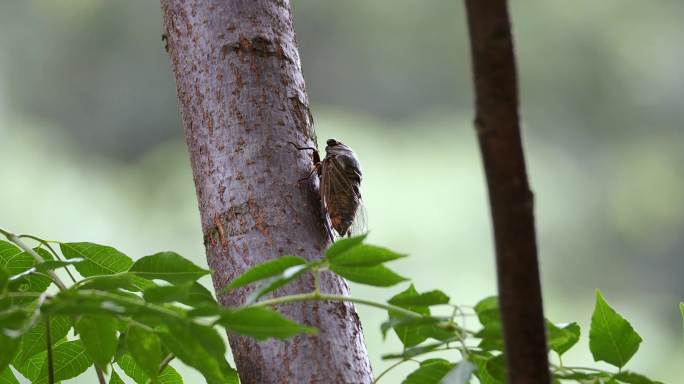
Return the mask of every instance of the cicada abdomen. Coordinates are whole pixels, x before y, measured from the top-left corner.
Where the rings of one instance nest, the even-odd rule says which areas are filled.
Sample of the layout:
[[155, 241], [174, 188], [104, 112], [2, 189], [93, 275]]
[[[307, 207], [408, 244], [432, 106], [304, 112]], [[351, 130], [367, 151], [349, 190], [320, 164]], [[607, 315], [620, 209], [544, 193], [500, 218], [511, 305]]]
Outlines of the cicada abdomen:
[[[366, 217], [360, 190], [362, 175], [360, 164], [357, 157], [350, 147], [335, 139], [329, 139], [326, 143], [326, 155], [322, 162], [316, 149], [309, 147], [300, 147], [292, 143], [297, 148], [301, 150], [313, 150], [314, 168], [306, 179], [316, 172], [320, 178], [320, 196], [326, 224], [332, 227], [338, 235], [342, 237], [364, 232], [366, 228]], [[333, 233], [328, 229], [332, 241]]]

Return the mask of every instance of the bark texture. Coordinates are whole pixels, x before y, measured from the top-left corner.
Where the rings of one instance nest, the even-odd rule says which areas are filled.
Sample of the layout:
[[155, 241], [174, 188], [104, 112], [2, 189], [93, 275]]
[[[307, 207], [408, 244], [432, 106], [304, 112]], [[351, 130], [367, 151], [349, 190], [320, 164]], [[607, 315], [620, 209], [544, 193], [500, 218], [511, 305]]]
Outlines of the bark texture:
[[550, 382], [534, 223], [533, 196], [528, 184], [519, 123], [516, 68], [511, 29], [506, 0], [466, 0], [476, 98], [476, 115], [475, 122], [487, 180], [495, 240], [499, 298], [500, 302], [508, 370], [508, 384], [545, 384]]
[[[314, 191], [317, 185], [298, 182], [312, 167], [310, 154], [296, 150], [286, 142], [291, 141], [303, 146], [315, 146], [315, 137], [293, 29], [290, 6], [288, 0], [161, 0], [166, 41], [176, 79], [178, 97], [189, 150], [200, 211], [208, 262], [213, 271], [214, 287], [221, 288], [244, 270], [258, 263], [286, 254], [297, 254], [309, 259], [319, 258], [329, 242], [319, 214], [319, 203]], [[298, 336], [286, 342], [277, 341], [257, 342], [248, 338], [230, 336], [230, 342], [242, 384], [289, 383], [370, 383], [372, 376], [358, 317], [352, 305], [343, 303], [309, 302], [281, 306], [279, 310], [292, 319], [319, 328], [318, 336]], [[325, 275], [321, 285], [322, 291], [337, 294], [348, 294], [348, 287], [343, 280], [332, 275]], [[278, 294], [292, 294], [313, 290], [313, 279], [305, 279], [278, 290]], [[222, 305], [241, 305], [248, 293], [247, 288], [219, 297]]]

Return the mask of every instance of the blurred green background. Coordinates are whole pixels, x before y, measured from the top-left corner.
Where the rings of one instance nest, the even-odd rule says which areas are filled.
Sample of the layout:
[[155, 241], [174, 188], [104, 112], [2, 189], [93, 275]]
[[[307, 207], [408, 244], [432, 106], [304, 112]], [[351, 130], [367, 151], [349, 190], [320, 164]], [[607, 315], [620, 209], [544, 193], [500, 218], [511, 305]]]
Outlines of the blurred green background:
[[[525, 140], [532, 186], [535, 193], [541, 267], [547, 317], [557, 322], [579, 320], [583, 328], [582, 346], [563, 360], [570, 365], [593, 365], [586, 344], [595, 287], [641, 332], [645, 342], [628, 367], [669, 383], [683, 382], [682, 322], [676, 304], [684, 298], [684, 257], [684, 77], [681, 70], [684, 59], [684, 3], [679, 0], [642, 1], [628, 0], [548, 0], [533, 2], [511, 2], [520, 73]], [[198, 212], [169, 63], [161, 42], [161, 19], [158, 1], [118, 0], [0, 0], [0, 162], [3, 176], [0, 191], [0, 225], [16, 232], [29, 232], [51, 239], [108, 243], [135, 257], [171, 248], [205, 265]], [[304, 71], [319, 139], [335, 136], [351, 145], [361, 158], [365, 177], [363, 186], [372, 242], [412, 254], [409, 259], [392, 264], [397, 271], [412, 277], [419, 290], [442, 288], [458, 303], [469, 304], [496, 292], [491, 232], [482, 168], [472, 125], [472, 95], [466, 29], [462, 2], [454, 0], [400, 0], [348, 1], [292, 0]], [[397, 340], [382, 341], [378, 327], [387, 314], [359, 307], [375, 372], [388, 365], [379, 356], [401, 348]], [[353, 286], [353, 294], [381, 300], [392, 295], [383, 290]], [[407, 365], [383, 381], [396, 384], [413, 367]]]

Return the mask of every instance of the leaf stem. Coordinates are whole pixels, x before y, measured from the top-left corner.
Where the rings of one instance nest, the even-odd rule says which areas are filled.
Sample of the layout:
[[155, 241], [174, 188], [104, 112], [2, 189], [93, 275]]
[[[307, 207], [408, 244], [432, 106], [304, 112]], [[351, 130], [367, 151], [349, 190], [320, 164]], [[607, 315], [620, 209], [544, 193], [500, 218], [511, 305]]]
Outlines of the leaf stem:
[[[19, 238], [28, 238], [37, 241], [48, 248], [49, 251], [54, 255], [57, 260], [64, 261], [59, 254], [54, 250], [49, 242], [58, 243], [60, 242], [46, 240], [33, 235], [27, 234], [21, 234], [16, 236]], [[68, 266], [63, 267], [67, 273], [72, 281], [72, 282], [76, 283], [76, 280], [68, 268]]]
[[373, 384], [377, 384], [382, 377], [391, 370], [403, 363], [412, 360], [404, 359], [393, 364], [387, 368], [376, 377], [372, 383]]
[[46, 329], [46, 338], [47, 358], [48, 384], [54, 384], [54, 369], [52, 345], [51, 336], [51, 328], [50, 317], [46, 315], [45, 317]]
[[308, 293], [283, 296], [258, 302], [251, 305], [252, 306], [269, 306], [296, 302], [309, 301], [327, 301], [350, 302], [361, 304], [387, 310], [391, 310], [399, 313], [405, 316], [415, 318], [420, 318], [425, 317], [418, 313], [396, 306], [372, 301], [351, 296], [323, 294], [313, 292]]
[[106, 377], [105, 379], [104, 372], [99, 367], [95, 366], [96, 373], [98, 378], [99, 384], [107, 384], [106, 381]]
[[561, 368], [565, 370], [583, 370], [595, 372], [602, 373], [610, 374], [611, 373], [600, 369], [578, 366], [563, 366], [559, 368]]
[[175, 357], [176, 356], [170, 353], [164, 358], [164, 359], [161, 363], [159, 369], [159, 373], [161, 374], [162, 372]]

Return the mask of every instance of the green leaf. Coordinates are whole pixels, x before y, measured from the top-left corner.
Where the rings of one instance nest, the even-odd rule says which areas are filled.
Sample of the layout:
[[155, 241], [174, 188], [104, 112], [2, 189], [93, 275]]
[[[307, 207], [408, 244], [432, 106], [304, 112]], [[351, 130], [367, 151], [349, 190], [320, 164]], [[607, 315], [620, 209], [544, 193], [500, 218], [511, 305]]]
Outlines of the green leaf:
[[111, 291], [118, 289], [124, 289], [130, 291], [140, 291], [141, 289], [134, 283], [135, 279], [143, 280], [149, 282], [148, 286], [157, 286], [153, 282], [136, 276], [126, 272], [113, 275], [105, 275], [95, 276], [83, 281], [78, 287], [80, 290], [89, 289]]
[[196, 282], [188, 286], [188, 283], [177, 285], [159, 286], [155, 285], [145, 289], [143, 295], [146, 301], [153, 303], [160, 303], [179, 302], [191, 306], [201, 306], [205, 305], [216, 306], [217, 304], [210, 291], [200, 284]]
[[225, 360], [225, 347], [223, 341], [213, 328], [189, 322], [170, 321], [158, 326], [157, 332], [163, 343], [168, 349], [182, 361], [202, 373], [209, 384], [218, 383], [224, 383], [226, 379], [223, 373], [231, 368]]
[[[37, 380], [41, 373], [41, 370], [46, 360], [46, 350], [29, 358], [22, 364], [13, 364], [14, 368], [26, 378], [33, 382]], [[56, 343], [55, 346], [56, 347], [59, 343]], [[47, 373], [45, 370], [45, 374]]]
[[326, 250], [325, 254], [325, 258], [328, 259], [334, 258], [343, 253], [362, 243], [366, 238], [368, 234], [359, 235], [359, 236], [344, 238], [336, 241]]
[[0, 333], [0, 351], [3, 351], [0, 354], [0, 371], [1, 371], [8, 367], [9, 364], [13, 359], [19, 349], [21, 339], [13, 337], [8, 336], [1, 332]]
[[75, 323], [75, 328], [79, 334], [89, 357], [94, 361], [97, 366], [103, 369], [111, 362], [117, 347], [117, 324], [115, 318], [111, 316], [93, 315], [84, 315]]
[[[34, 267], [37, 261], [30, 255], [8, 242], [0, 241], [0, 266], [5, 267], [11, 276], [20, 274]], [[19, 281], [14, 281], [9, 284], [10, 291], [33, 292], [43, 292], [53, 283], [47, 276], [31, 275], [25, 277]], [[46, 259], [50, 256], [48, 252], [38, 248], [33, 249]], [[26, 303], [32, 299], [18, 300]]]
[[25, 309], [16, 307], [12, 307], [8, 309], [0, 311], [0, 353], [0, 371], [4, 370], [14, 358], [20, 347], [22, 328], [24, 328], [28, 315]]
[[470, 355], [471, 361], [476, 365], [475, 376], [477, 377], [481, 384], [504, 384], [504, 380], [500, 380], [492, 376], [487, 369], [487, 362], [495, 357], [491, 353], [484, 351], [486, 352], [472, 352]]
[[256, 288], [247, 298], [245, 301], [245, 305], [251, 304], [257, 301], [261, 297], [291, 282], [312, 268], [312, 264], [305, 264], [303, 265], [296, 265], [287, 269], [281, 274], [262, 281]]
[[679, 306], [683, 321], [683, 329], [684, 327], [684, 302], [681, 302]]
[[396, 317], [392, 317], [387, 321], [383, 322], [381, 325], [381, 331], [383, 335], [383, 338], [386, 337], [386, 332], [390, 329], [398, 327], [414, 327], [426, 325], [432, 325], [448, 320], [440, 318], [428, 316], [418, 317], [412, 317], [404, 316], [401, 312], [392, 311], [392, 313], [396, 314]]
[[76, 270], [84, 277], [100, 275], [110, 275], [127, 271], [133, 263], [132, 259], [114, 248], [97, 244], [85, 242], [80, 242], [76, 243], [60, 243], [60, 248], [65, 258], [82, 258], [86, 260], [75, 265]]
[[441, 384], [465, 384], [469, 383], [473, 373], [475, 366], [470, 362], [466, 360], [463, 360], [444, 377], [440, 383]]
[[637, 351], [642, 340], [639, 334], [632, 328], [631, 324], [613, 309], [604, 299], [599, 290], [596, 290], [596, 304], [591, 321], [591, 327], [589, 336], [590, 340], [590, 349], [595, 361], [604, 361], [615, 366], [620, 368], [624, 366]]
[[388, 249], [376, 246], [363, 244], [359, 244], [333, 257], [327, 257], [331, 264], [350, 267], [355, 267], [366, 266], [366, 267], [378, 265], [389, 261], [401, 258], [408, 256], [407, 255], [394, 252]]
[[[117, 365], [132, 379], [138, 384], [149, 384], [149, 378], [142, 369], [129, 354], [125, 354], [121, 358], [117, 360]], [[182, 378], [174, 368], [169, 365], [168, 364], [157, 378], [156, 384], [183, 384]]]
[[[47, 346], [46, 331], [46, 325], [44, 321], [40, 321], [25, 333], [22, 338], [20, 351], [14, 360], [14, 364], [23, 364], [29, 357], [46, 350]], [[71, 328], [71, 324], [68, 318], [64, 316], [55, 316], [50, 319], [51, 339], [53, 343], [65, 337]]]
[[474, 308], [479, 320], [483, 327], [475, 336], [478, 338], [482, 339], [478, 346], [486, 351], [503, 351], [503, 343], [502, 324], [500, 318], [499, 306], [498, 301], [498, 297], [494, 296], [490, 296], [478, 302]]
[[0, 266], [0, 295], [4, 294], [7, 288], [9, 282], [10, 274], [8, 270], [4, 266]]
[[484, 327], [475, 334], [475, 337], [480, 338], [481, 340], [478, 346], [486, 351], [503, 351], [503, 341], [502, 324], [499, 322], [489, 322]]
[[651, 380], [645, 376], [629, 371], [623, 371], [614, 375], [613, 378], [623, 383], [632, 384], [663, 384], [660, 382]]
[[351, 267], [335, 265], [330, 265], [330, 270], [347, 279], [354, 282], [373, 286], [386, 287], [395, 285], [408, 279], [399, 275], [382, 265], [378, 265], [370, 267]]
[[264, 340], [270, 337], [281, 339], [286, 339], [294, 335], [301, 333], [315, 334], [319, 331], [317, 329], [299, 324], [285, 317], [273, 310], [263, 307], [250, 307], [233, 311], [229, 311], [222, 315], [218, 323], [228, 329], [241, 334], [252, 337], [258, 340]]
[[498, 297], [494, 296], [490, 296], [482, 300], [475, 305], [474, 309], [476, 313], [481, 324], [484, 326], [491, 323], [501, 323], [500, 314], [498, 301]]
[[267, 278], [282, 274], [284, 271], [293, 266], [306, 264], [306, 260], [298, 256], [286, 255], [257, 265], [247, 270], [237, 277], [231, 283], [220, 291], [224, 292]]
[[129, 271], [141, 277], [151, 280], [156, 279], [164, 280], [174, 284], [180, 284], [193, 282], [201, 277], [210, 273], [210, 271], [203, 269], [176, 253], [172, 252], [162, 252], [152, 255], [143, 257], [135, 262]]
[[196, 282], [189, 287], [187, 294], [187, 298], [180, 300], [180, 302], [189, 306], [212, 305], [217, 305], [217, 303], [211, 292], [205, 287], [201, 284]]
[[[88, 358], [84, 347], [80, 340], [75, 340], [62, 343], [53, 348], [54, 374], [55, 383], [75, 377], [83, 373], [92, 363]], [[34, 381], [34, 384], [43, 384], [48, 382], [47, 373], [47, 365], [44, 361], [38, 380]]]
[[131, 355], [146, 374], [148, 376], [153, 379], [157, 377], [162, 359], [161, 342], [158, 336], [154, 333], [146, 330], [138, 326], [131, 326], [126, 333], [126, 344]]
[[402, 384], [439, 384], [444, 377], [451, 371], [454, 366], [455, 365], [443, 359], [429, 359], [424, 361], [420, 365], [420, 367], [407, 376], [405, 380], [402, 381]]
[[549, 348], [554, 351], [560, 356], [561, 356], [579, 341], [580, 333], [580, 326], [575, 322], [562, 325], [555, 325], [546, 319], [546, 326], [548, 334], [548, 340]]
[[505, 355], [501, 354], [500, 355], [494, 356], [488, 359], [486, 363], [485, 368], [488, 372], [489, 376], [501, 382], [505, 382], [507, 375]]
[[23, 252], [20, 248], [17, 247], [13, 244], [9, 242], [0, 240], [0, 262], [5, 266], [15, 257]]
[[397, 306], [429, 306], [443, 304], [448, 304], [450, 299], [446, 294], [438, 290], [434, 290], [414, 295], [407, 295], [399, 297], [394, 297], [387, 302]]
[[112, 372], [108, 384], [125, 384], [125, 383], [120, 377], [117, 373], [116, 371], [112, 370]]
[[0, 384], [19, 384], [19, 382], [14, 375], [12, 371], [9, 367], [8, 367], [1, 371], [0, 372]]
[[169, 285], [167, 286], [156, 286], [148, 288], [144, 291], [143, 296], [147, 302], [156, 303], [162, 303], [186, 300], [188, 297], [190, 287], [182, 285]]
[[[412, 347], [418, 345], [429, 337], [432, 324], [412, 324], [409, 322], [404, 325], [397, 325], [393, 327], [398, 337], [406, 348]], [[389, 300], [397, 302], [408, 301], [419, 296], [419, 294], [412, 283], [407, 289], [397, 294]], [[415, 305], [398, 305], [398, 306], [425, 316], [430, 316], [430, 311], [427, 306]], [[390, 321], [403, 318], [406, 316], [398, 312], [390, 310], [389, 312]]]

